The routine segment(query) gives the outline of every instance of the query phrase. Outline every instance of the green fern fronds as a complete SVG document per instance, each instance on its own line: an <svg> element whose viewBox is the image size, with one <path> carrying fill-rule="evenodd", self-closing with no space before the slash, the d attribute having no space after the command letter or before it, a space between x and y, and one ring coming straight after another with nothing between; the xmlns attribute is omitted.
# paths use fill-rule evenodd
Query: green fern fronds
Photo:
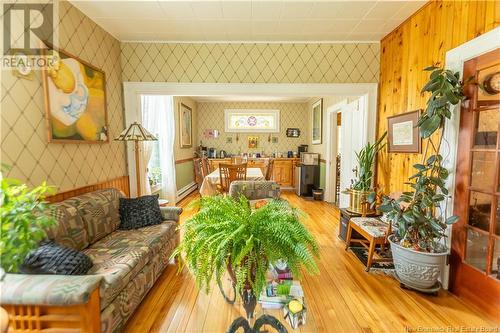
<svg viewBox="0 0 500 333"><path fill-rule="evenodd" d="M269 264L279 259L285 260L296 278L300 277L301 266L305 268L309 273L314 274L319 272L315 259L319 257L319 248L314 238L300 221L304 214L290 205L287 201L278 199L271 200L264 206L256 210L252 210L248 200L243 196L238 199L234 199L228 196L215 196L199 198L193 205L200 208L199 212L180 227L184 230L184 236L180 244L173 253L171 257L183 257L184 261L178 261L185 263L195 278L197 285L208 292L213 277L219 282L229 263L236 277L236 286L238 291L244 289L246 284L250 284L255 294L259 295L266 284L266 274Z"/></svg>

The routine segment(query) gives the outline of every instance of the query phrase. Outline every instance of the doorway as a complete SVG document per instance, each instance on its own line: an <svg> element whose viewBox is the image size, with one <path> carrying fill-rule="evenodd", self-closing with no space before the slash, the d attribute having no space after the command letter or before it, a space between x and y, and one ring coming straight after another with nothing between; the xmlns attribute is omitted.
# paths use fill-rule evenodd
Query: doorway
<svg viewBox="0 0 500 333"><path fill-rule="evenodd" d="M367 107L367 96L349 98L327 109L326 175L326 201L334 203L339 207L347 207L349 199L347 194L342 193L345 189L350 187L352 179L356 177L357 168L355 152L361 150L366 143L374 140L375 134L375 128L374 123L370 122L370 111Z"/></svg>
<svg viewBox="0 0 500 333"><path fill-rule="evenodd" d="M473 81L464 88L467 99L460 113L460 125L459 129L454 208L454 214L460 217L459 221L453 226L451 248L451 287L453 292L473 300L489 312L496 313L500 312L500 134L500 93L498 76L500 72L500 48L469 60L464 63L463 78L474 77Z"/></svg>

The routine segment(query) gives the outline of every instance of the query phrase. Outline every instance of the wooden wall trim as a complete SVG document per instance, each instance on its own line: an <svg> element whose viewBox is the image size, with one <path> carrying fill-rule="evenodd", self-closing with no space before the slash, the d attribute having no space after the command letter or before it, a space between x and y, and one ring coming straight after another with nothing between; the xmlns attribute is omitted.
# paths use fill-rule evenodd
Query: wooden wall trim
<svg viewBox="0 0 500 333"><path fill-rule="evenodd" d="M179 164L185 163L191 161L195 160L194 159L194 157L190 157L192 158L189 158L177 160L175 162L176 165Z"/></svg>
<svg viewBox="0 0 500 333"><path fill-rule="evenodd" d="M100 183L89 185L75 189L70 190L58 193L52 196L47 197L46 201L53 203L54 202L59 202L72 197L91 192L101 189L110 188L116 188L121 190L128 198L130 194L129 183L129 176L123 176L117 178L105 181Z"/></svg>
<svg viewBox="0 0 500 333"><path fill-rule="evenodd" d="M499 25L500 1L449 1L435 0L426 4L381 41L379 96L377 123L377 136L387 131L387 117L425 107L428 95L421 95L420 91L428 79L429 73L422 70L426 67L435 64L444 65L446 52L494 28ZM399 192L410 188L404 184L414 172L413 164L419 163L423 155L419 154L390 153L385 149L377 155L375 178L375 183L377 187L386 193Z"/></svg>

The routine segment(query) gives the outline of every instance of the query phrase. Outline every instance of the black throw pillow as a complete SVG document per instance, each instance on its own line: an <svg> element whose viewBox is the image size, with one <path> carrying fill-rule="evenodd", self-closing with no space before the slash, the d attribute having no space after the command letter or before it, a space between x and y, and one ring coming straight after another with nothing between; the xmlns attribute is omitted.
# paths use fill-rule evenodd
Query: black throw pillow
<svg viewBox="0 0 500 333"><path fill-rule="evenodd" d="M36 249L30 252L26 257L23 263L20 267L20 272L27 274L46 274L69 275L85 275L93 265L92 260L84 253L77 250L59 245L52 241L48 241L43 243Z"/></svg>
<svg viewBox="0 0 500 333"><path fill-rule="evenodd" d="M125 230L136 229L152 225L160 224L163 220L158 200L159 195L148 195L137 198L120 198L119 204L120 224L119 228Z"/></svg>

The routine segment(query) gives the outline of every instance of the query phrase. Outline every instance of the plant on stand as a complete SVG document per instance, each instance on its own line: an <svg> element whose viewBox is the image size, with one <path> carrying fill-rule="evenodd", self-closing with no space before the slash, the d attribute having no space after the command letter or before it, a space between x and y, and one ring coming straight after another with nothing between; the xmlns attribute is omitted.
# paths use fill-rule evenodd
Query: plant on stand
<svg viewBox="0 0 500 333"><path fill-rule="evenodd" d="M45 195L54 193L54 189L44 183L32 189L30 189L24 184L17 180L1 178L0 197L0 257L1 267L7 272L18 272L20 266L29 252L38 246L40 241L46 237L46 230L57 223L54 218L46 215L48 208L44 201Z"/></svg>
<svg viewBox="0 0 500 333"><path fill-rule="evenodd" d="M396 272L400 281L405 285L422 291L439 289L437 281L442 263L447 253L447 248L440 242L446 235L447 226L456 222L459 217L455 216L446 217L446 212L441 211L441 204L449 194L445 184L450 172L442 166L443 157L439 154L447 119L451 119L453 107L464 99L463 86L458 73L434 67L428 67L424 71L431 71L430 79L424 87L421 92L431 94L417 124L422 138L427 139L421 163L415 164L416 173L410 177L407 185L411 186L411 191L404 192L397 200L384 196L382 204L379 208L395 226L395 234L389 237L393 254Z"/></svg>
<svg viewBox="0 0 500 333"><path fill-rule="evenodd" d="M182 257L196 280L197 285L208 292L213 279L220 283L223 275L227 271L243 301L248 320L252 318L256 304L256 298L266 286L266 275L270 264L280 259L286 261L293 275L299 277L303 266L308 273L317 273L318 269L315 260L319 255L319 249L315 240L300 220L302 214L285 200L274 199L259 209L251 209L248 200L242 196L237 200L227 196L202 197L197 204L200 208L199 212L180 227L184 230L184 236L180 244L174 252L172 257Z"/></svg>
<svg viewBox="0 0 500 333"><path fill-rule="evenodd" d="M370 199L370 195L373 195L374 191L372 187L373 172L375 157L379 151L385 147L386 143L382 143L388 133L386 131L374 144L367 143L367 145L358 152L356 152L356 157L358 164L356 173L357 179L355 180L351 180L351 187L346 192L350 197L349 211L360 214L365 213L373 213L368 206ZM363 205L367 205L364 208Z"/></svg>

